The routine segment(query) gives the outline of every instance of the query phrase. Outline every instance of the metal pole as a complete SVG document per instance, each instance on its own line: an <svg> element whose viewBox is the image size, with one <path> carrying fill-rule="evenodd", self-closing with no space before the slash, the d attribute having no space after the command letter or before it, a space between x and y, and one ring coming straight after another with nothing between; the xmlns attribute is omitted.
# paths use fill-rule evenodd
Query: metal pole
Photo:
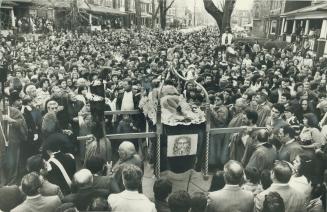
<svg viewBox="0 0 327 212"><path fill-rule="evenodd" d="M156 153L156 160L154 173L155 172L156 179L160 178L160 166L161 160L160 156L161 150L161 136L163 131L162 127L161 118L161 94L163 86L164 86L165 80L169 79L170 75L170 72L168 72L166 78L162 79L161 86L160 84L158 95L157 116L156 130L157 134Z"/></svg>

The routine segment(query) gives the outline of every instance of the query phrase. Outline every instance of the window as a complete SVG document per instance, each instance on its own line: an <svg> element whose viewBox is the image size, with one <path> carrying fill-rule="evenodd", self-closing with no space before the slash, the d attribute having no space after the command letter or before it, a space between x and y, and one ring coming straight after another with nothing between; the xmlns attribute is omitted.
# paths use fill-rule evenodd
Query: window
<svg viewBox="0 0 327 212"><path fill-rule="evenodd" d="M276 34L277 28L277 20L272 20L271 23L270 34Z"/></svg>

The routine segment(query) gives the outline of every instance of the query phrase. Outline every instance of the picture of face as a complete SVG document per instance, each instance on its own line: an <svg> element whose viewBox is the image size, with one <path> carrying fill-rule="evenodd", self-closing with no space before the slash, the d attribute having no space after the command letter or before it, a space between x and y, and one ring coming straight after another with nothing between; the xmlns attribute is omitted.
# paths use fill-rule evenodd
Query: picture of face
<svg viewBox="0 0 327 212"><path fill-rule="evenodd" d="M191 147L191 139L188 137L179 137L175 140L174 145L173 154L177 156L189 155Z"/></svg>
<svg viewBox="0 0 327 212"><path fill-rule="evenodd" d="M198 134L188 134L188 135L184 135L168 136L167 140L168 144L167 149L167 156L170 157L177 157L182 156L195 155L197 151Z"/></svg>

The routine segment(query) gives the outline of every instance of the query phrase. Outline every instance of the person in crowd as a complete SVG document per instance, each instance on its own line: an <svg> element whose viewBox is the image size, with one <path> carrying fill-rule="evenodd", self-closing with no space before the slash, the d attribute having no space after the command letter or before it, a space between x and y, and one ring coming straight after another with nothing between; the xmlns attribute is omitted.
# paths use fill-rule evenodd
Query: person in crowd
<svg viewBox="0 0 327 212"><path fill-rule="evenodd" d="M191 195L191 212L201 212L206 211L207 203L207 195L203 192L196 192Z"/></svg>
<svg viewBox="0 0 327 212"><path fill-rule="evenodd" d="M256 132L254 131L246 132L248 131L243 131L243 132L232 135L229 147L230 154L229 155L229 159L234 160L241 162L246 150L248 146L255 142L252 140L256 138L255 137ZM258 119L258 115L256 111L249 110L245 110L245 117L246 117L244 122L246 127L252 128L256 127L257 119Z"/></svg>
<svg viewBox="0 0 327 212"><path fill-rule="evenodd" d="M314 167L313 158L309 155L305 154L301 154L296 156L294 161L293 162L293 167L295 174L293 174L289 182L289 185L298 191L303 193L307 199L309 199L311 194L312 188L313 179L314 171Z"/></svg>
<svg viewBox="0 0 327 212"><path fill-rule="evenodd" d="M51 166L51 170L48 171L47 178L50 182L55 184L59 186L64 195L70 194L71 189L73 176L76 171L76 165L75 158L70 154L66 154L62 151L64 144L63 140L58 136L53 136L46 140L43 146L43 150L48 158L48 162Z"/></svg>
<svg viewBox="0 0 327 212"><path fill-rule="evenodd" d="M269 188L271 186L272 182L270 175L271 173L269 172L272 172L268 169L264 169L266 170L263 170L260 177L260 181L263 189L265 190Z"/></svg>
<svg viewBox="0 0 327 212"><path fill-rule="evenodd" d="M62 200L64 196L63 195L59 186L51 183L46 179L49 168L50 168L48 163L43 159L41 154L37 155L33 155L27 159L26 167L28 172L34 172L39 174L41 183L40 192L41 195L46 196L51 196L56 195Z"/></svg>
<svg viewBox="0 0 327 212"><path fill-rule="evenodd" d="M323 201L326 194L326 190L325 186L321 185L322 184L317 184L315 187L314 185L310 196L310 200L306 207L307 211L310 212L321 212L325 211Z"/></svg>
<svg viewBox="0 0 327 212"><path fill-rule="evenodd" d="M283 128L279 129L279 134L282 145L279 150L278 153L278 158L279 160L283 160L289 162L291 162L295 160L295 157L303 152L303 150L301 146L295 139L295 131L292 127L288 126L284 126Z"/></svg>
<svg viewBox="0 0 327 212"><path fill-rule="evenodd" d="M264 127L266 124L267 118L270 117L271 113L271 109L272 105L271 104L268 100L268 94L262 91L256 94L258 95L255 96L255 100L258 106L257 107L258 118L257 122L257 126L260 127Z"/></svg>
<svg viewBox="0 0 327 212"><path fill-rule="evenodd" d="M104 159L100 157L95 156L86 161L86 165L85 168L91 171L93 175L93 183L92 187L96 189L104 189L108 190L109 193L119 193L120 191L117 184L116 185L112 175L113 174L111 169L112 165L109 164L109 162L104 161Z"/></svg>
<svg viewBox="0 0 327 212"><path fill-rule="evenodd" d="M91 203L92 199L100 197L104 198L108 198L109 193L105 188L101 189L96 189L92 187L93 181L93 176L91 172L87 169L81 169L74 174L73 181L73 185L75 192L64 197L63 202L70 202L74 203L74 204L78 210L85 211L87 208Z"/></svg>
<svg viewBox="0 0 327 212"><path fill-rule="evenodd" d="M209 193L207 210L208 212L229 211L236 211L234 210L243 211L253 211L254 205L253 195L251 192L242 190L240 186L238 186L242 183L243 177L243 167L239 162L231 160L225 164L224 169L224 177L226 184L224 188L220 190Z"/></svg>
<svg viewBox="0 0 327 212"><path fill-rule="evenodd" d="M38 174L34 172L31 172L23 177L21 184L22 191L23 191L26 196L26 200L22 203L10 211L17 212L33 212L37 211L44 212L55 212L55 211L61 204L61 202L58 196L50 196L46 197L41 195L39 191L39 190L42 185Z"/></svg>
<svg viewBox="0 0 327 212"><path fill-rule="evenodd" d="M19 187L17 185L14 185L10 186L0 186L0 210L3 211L10 211L18 205L22 203L24 200L24 195L21 191Z"/></svg>
<svg viewBox="0 0 327 212"><path fill-rule="evenodd" d="M119 159L116 163L113 168L115 171L115 169L123 164L132 164L137 166L142 169L143 169L143 163L140 157L136 152L135 146L131 142L127 141L125 141L121 143L118 150L119 155Z"/></svg>
<svg viewBox="0 0 327 212"><path fill-rule="evenodd" d="M21 148L23 144L27 139L27 135L28 131L26 122L24 117L21 111L17 109L17 105L18 105L22 102L18 92L18 91L13 90L9 99L9 105L7 104L4 109L6 115L2 115L2 119L5 123L2 127L3 132L7 135L5 137L5 141L7 149L5 156L5 160L6 162L4 168L4 173L6 176L6 185L10 185L17 184L21 176L21 169L22 171L21 162L21 156L20 152L23 151Z"/></svg>
<svg viewBox="0 0 327 212"><path fill-rule="evenodd" d="M299 192L293 188L288 184L290 179L292 175L292 170L290 166L287 162L283 161L276 161L274 166L272 170L271 177L273 182L271 186L267 189L256 195L255 200L255 211L259 212L263 210L263 203L267 194L271 192L277 192L281 196L284 201L285 207L285 211L293 212L298 212L305 211L306 198L304 194Z"/></svg>
<svg viewBox="0 0 327 212"><path fill-rule="evenodd" d="M267 119L266 126L271 128L273 132L277 132L278 130L284 126L288 125L287 124L283 118L283 116L285 109L284 105L280 104L281 103L277 103L273 105L271 111L271 116L268 118Z"/></svg>
<svg viewBox="0 0 327 212"><path fill-rule="evenodd" d="M285 212L285 207L284 202L281 196L276 192L269 192L265 197L265 199L263 203L263 212L272 212L276 211Z"/></svg>
<svg viewBox="0 0 327 212"><path fill-rule="evenodd" d="M138 189L141 184L143 174L140 168L132 164L128 164L123 168L122 175L123 182L125 189L124 191L117 194L110 194L108 198L108 202L111 207L113 212L125 211L136 212L140 211L149 212L156 212L155 204L150 201L145 195L138 193Z"/></svg>
<svg viewBox="0 0 327 212"><path fill-rule="evenodd" d="M254 167L246 167L244 171L246 180L244 184L242 185L242 189L248 191L252 192L254 196L263 191L262 185L260 183L260 175L261 173Z"/></svg>
<svg viewBox="0 0 327 212"><path fill-rule="evenodd" d="M316 115L312 113L306 113L308 114L304 114L303 123L304 126L300 134L300 138L302 142L303 145L302 146L303 149L315 149L320 148L324 143L325 145L326 140L318 128L318 121Z"/></svg>
<svg viewBox="0 0 327 212"><path fill-rule="evenodd" d="M217 171L213 176L212 178L211 185L210 184L209 192L212 192L220 190L223 188L224 188L225 184L226 184L224 178L224 171Z"/></svg>
<svg viewBox="0 0 327 212"><path fill-rule="evenodd" d="M170 209L171 212L187 212L190 210L191 206L191 201L192 201L190 196L186 191L180 190L181 191L176 191L171 194L168 199L168 205Z"/></svg>
<svg viewBox="0 0 327 212"><path fill-rule="evenodd" d="M93 199L87 211L99 211L97 212L102 211L111 212L112 210L106 199L102 198L98 197L100 198L97 198Z"/></svg>
<svg viewBox="0 0 327 212"><path fill-rule="evenodd" d="M172 184L169 180L164 178L160 178L154 182L153 190L154 194L155 204L157 212L170 212L170 210L168 204L168 198L169 196L172 192Z"/></svg>
<svg viewBox="0 0 327 212"><path fill-rule="evenodd" d="M250 157L250 158L247 163L246 164L246 160L247 159L243 160L246 165L246 167L252 167L257 169L260 174L264 169L271 169L276 158L277 158L277 154L275 146L268 142L268 134L267 130L259 130L257 134L257 139L256 139L259 143L256 145L254 150L252 154L250 153L249 152Z"/></svg>

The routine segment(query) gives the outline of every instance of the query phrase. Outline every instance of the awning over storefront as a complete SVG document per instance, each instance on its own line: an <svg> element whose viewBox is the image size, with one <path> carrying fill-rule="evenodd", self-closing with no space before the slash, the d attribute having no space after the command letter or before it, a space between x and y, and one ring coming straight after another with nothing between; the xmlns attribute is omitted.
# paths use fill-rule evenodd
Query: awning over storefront
<svg viewBox="0 0 327 212"><path fill-rule="evenodd" d="M321 4L315 5L303 8L286 13L285 13L280 16L285 17L289 20L298 19L323 19L327 18L327 3L323 3Z"/></svg>

